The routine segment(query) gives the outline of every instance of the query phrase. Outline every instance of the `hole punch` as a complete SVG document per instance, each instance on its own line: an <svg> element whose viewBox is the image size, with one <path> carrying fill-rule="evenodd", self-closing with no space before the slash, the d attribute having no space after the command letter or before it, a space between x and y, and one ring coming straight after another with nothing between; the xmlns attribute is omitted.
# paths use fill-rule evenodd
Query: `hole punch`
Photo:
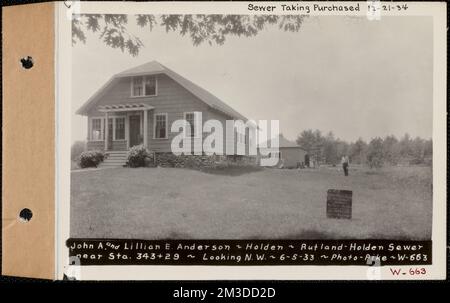
<svg viewBox="0 0 450 303"><path fill-rule="evenodd" d="M26 222L25 223L30 221L33 215L31 210L27 208L25 208L21 210L19 214L19 217L22 222Z"/></svg>
<svg viewBox="0 0 450 303"><path fill-rule="evenodd" d="M33 64L34 66L33 60L31 56L27 56L27 57L21 59L20 61L22 65L23 68L25 69L29 69L33 67Z"/></svg>

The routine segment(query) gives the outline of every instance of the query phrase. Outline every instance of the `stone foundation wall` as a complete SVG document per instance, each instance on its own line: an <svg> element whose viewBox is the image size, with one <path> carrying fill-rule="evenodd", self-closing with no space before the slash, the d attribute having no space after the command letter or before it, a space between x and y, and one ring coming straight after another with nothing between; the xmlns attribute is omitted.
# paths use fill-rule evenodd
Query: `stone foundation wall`
<svg viewBox="0 0 450 303"><path fill-rule="evenodd" d="M258 166L258 161L256 156L243 156L235 155L237 156L217 155L176 155L167 151L166 153L155 153L155 165L163 167L176 167L199 168L215 168L223 166Z"/></svg>

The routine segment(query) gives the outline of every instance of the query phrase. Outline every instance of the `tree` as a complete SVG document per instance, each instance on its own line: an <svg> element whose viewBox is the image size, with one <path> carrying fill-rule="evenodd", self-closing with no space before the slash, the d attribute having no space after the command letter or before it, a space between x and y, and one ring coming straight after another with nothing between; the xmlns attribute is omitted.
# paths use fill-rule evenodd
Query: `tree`
<svg viewBox="0 0 450 303"><path fill-rule="evenodd" d="M432 139L431 139L424 141L424 156L427 157L432 157L433 150L433 146Z"/></svg>
<svg viewBox="0 0 450 303"><path fill-rule="evenodd" d="M383 141L383 157L384 161L392 165L394 165L398 164L400 157L400 147L399 142L395 136L391 135L392 136L386 136L384 140Z"/></svg>
<svg viewBox="0 0 450 303"><path fill-rule="evenodd" d="M416 137L415 139L411 141L411 154L413 158L413 162L417 164L420 164L424 162L425 154L426 142L425 140L420 138L421 137Z"/></svg>
<svg viewBox="0 0 450 303"><path fill-rule="evenodd" d="M298 145L308 152L311 152L315 146L317 142L317 137L313 130L309 129L301 132L302 133L298 136L296 141Z"/></svg>
<svg viewBox="0 0 450 303"><path fill-rule="evenodd" d="M334 138L334 134L330 131L324 139L323 137L323 155L325 159L325 163L335 165L338 163L338 143L336 139Z"/></svg>
<svg viewBox="0 0 450 303"><path fill-rule="evenodd" d="M366 162L366 157L367 149L368 147L366 142L360 138L357 141L351 144L349 150L351 161L358 164L362 164Z"/></svg>
<svg viewBox="0 0 450 303"><path fill-rule="evenodd" d="M228 36L238 36L251 37L256 35L268 25L273 25L278 24L278 28L285 31L298 32L306 16L302 15L189 15L145 15L141 14L135 16L135 21L138 26L152 31L154 27L158 25L164 28L168 32L177 32L182 36L189 36L196 47L203 43L222 45ZM128 31L127 27L129 15L121 14L83 14L74 16L72 23L72 44L74 45L78 42L85 43L87 39L86 32L91 32L95 34L107 45L113 48L118 48L123 52L127 52L133 56L137 56L141 48L144 46L142 40Z"/></svg>
<svg viewBox="0 0 450 303"><path fill-rule="evenodd" d="M350 144L342 140L338 139L337 138L335 145L336 143L337 155L338 159L342 157L343 156L347 155L347 157L350 153Z"/></svg>
<svg viewBox="0 0 450 303"><path fill-rule="evenodd" d="M320 130L316 130L314 131L310 129L304 131L298 136L296 141L299 146L300 146L307 151L309 155L314 157L316 161L321 161L322 155L322 150L324 142L324 138L323 138Z"/></svg>
<svg viewBox="0 0 450 303"><path fill-rule="evenodd" d="M377 137L377 138L372 139L368 146L367 157L367 162L370 168L379 168L383 166L383 141L381 138Z"/></svg>
<svg viewBox="0 0 450 303"><path fill-rule="evenodd" d="M431 163L432 151L433 148L431 139L427 140L417 137L412 140L408 134L405 134L400 141L393 135L387 136L383 139L379 137L372 139L368 145L362 138L350 144L344 140L335 137L334 133L330 131L324 137L320 130L315 130L309 129L301 132L296 141L298 145L307 151L312 157L318 161L324 160L327 164L335 165L343 155L348 155L352 163L359 164L367 164L372 168L378 168L384 165L396 165L401 161L407 164L416 164Z"/></svg>
<svg viewBox="0 0 450 303"><path fill-rule="evenodd" d="M402 138L399 143L400 145L400 155L405 158L412 155L412 146L411 148L412 141L408 133L406 133Z"/></svg>

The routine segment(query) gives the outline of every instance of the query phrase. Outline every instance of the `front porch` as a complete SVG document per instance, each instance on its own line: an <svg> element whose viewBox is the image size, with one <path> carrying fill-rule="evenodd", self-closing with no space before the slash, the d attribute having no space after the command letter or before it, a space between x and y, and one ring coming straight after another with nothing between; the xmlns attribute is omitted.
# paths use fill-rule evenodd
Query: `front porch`
<svg viewBox="0 0 450 303"><path fill-rule="evenodd" d="M123 104L103 105L98 107L98 112L104 115L89 117L88 125L89 133L87 145L87 150L101 150L106 152L111 151L127 151L133 146L143 144L148 148L148 137L149 126L148 117L149 111L155 108L151 106L143 103L134 103L132 104Z"/></svg>

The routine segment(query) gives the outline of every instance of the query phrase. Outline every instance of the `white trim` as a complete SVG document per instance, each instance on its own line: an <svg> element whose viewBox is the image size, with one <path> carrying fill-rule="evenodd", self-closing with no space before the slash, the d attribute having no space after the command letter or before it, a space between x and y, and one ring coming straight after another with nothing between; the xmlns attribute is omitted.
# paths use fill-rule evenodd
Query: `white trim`
<svg viewBox="0 0 450 303"><path fill-rule="evenodd" d="M92 116L94 117L89 117L89 121L88 140L90 142L103 142L104 140L104 117L102 116ZM96 139L94 140L92 135L93 127L93 121L91 121L95 119L100 119L100 139Z"/></svg>
<svg viewBox="0 0 450 303"><path fill-rule="evenodd" d="M112 137L112 141L115 141L116 133L115 135L116 131L116 118L114 116L110 116L110 117L112 120L112 133L113 133Z"/></svg>
<svg viewBox="0 0 450 303"><path fill-rule="evenodd" d="M101 132L102 140L89 140L87 141L94 142L101 142L105 141L106 135L106 131L105 127L109 127L109 119L113 120L112 121L112 141L116 142L125 141L127 140L126 135L126 120L127 116L125 115L108 115L108 113L105 113L109 116L107 117L108 121L108 123L106 119L106 115L103 117L93 117L90 119L102 119L101 124ZM117 127L117 123L116 119L124 118L125 135L123 139L117 139L116 133ZM90 124L91 131L90 129L89 134L93 133L92 132L92 121ZM109 134L109 130L108 128L108 132Z"/></svg>
<svg viewBox="0 0 450 303"><path fill-rule="evenodd" d="M168 139L168 113L154 113L153 116L153 139L158 140L163 140ZM165 116L165 130L166 128L165 137L163 138L157 138L156 135L156 117L159 116Z"/></svg>
<svg viewBox="0 0 450 303"><path fill-rule="evenodd" d="M131 89L130 98L139 98L150 97L154 97L158 95L158 78L155 73L155 75L151 75L133 76L131 78ZM154 77L155 81L155 94L151 95L146 95L145 82L145 78L147 77ZM134 78L141 78L143 95L134 95Z"/></svg>
<svg viewBox="0 0 450 303"><path fill-rule="evenodd" d="M187 136L187 129L189 128L185 127L184 137L186 138L190 138L197 139L201 138L201 133L203 133L199 131L198 124L199 120L198 119L198 115L200 112L195 111L191 111L189 112L184 112L183 114L183 118L186 123L186 125L187 127L187 120L186 118L187 114L194 114L194 132L195 132L194 136ZM200 126L200 130L202 127L203 126Z"/></svg>
<svg viewBox="0 0 450 303"><path fill-rule="evenodd" d="M122 112L141 111L144 110L149 110L153 108L144 107L146 108L129 108L111 109L99 109L99 112L107 113Z"/></svg>
<svg viewBox="0 0 450 303"><path fill-rule="evenodd" d="M107 151L109 146L108 147L109 133L109 118L108 113L105 113L104 122L104 143L105 145L104 150ZM113 119L112 121L114 121ZM112 145L112 142L111 143Z"/></svg>
<svg viewBox="0 0 450 303"><path fill-rule="evenodd" d="M149 110L154 109L154 107L144 103L127 103L125 104L118 104L106 105L102 105L98 107L98 111L103 112L121 112L121 113L125 112L136 111Z"/></svg>
<svg viewBox="0 0 450 303"><path fill-rule="evenodd" d="M146 148L148 147L148 112L149 111L145 110L141 113L143 113L143 143Z"/></svg>
<svg viewBox="0 0 450 303"><path fill-rule="evenodd" d="M139 77L143 79L143 76L139 76L137 77L131 77L131 88L130 97L132 98L139 97L143 97L140 95L134 95L134 82L135 78L139 78ZM144 88L145 90L143 81L141 81L142 87L142 91L145 96Z"/></svg>
<svg viewBox="0 0 450 303"><path fill-rule="evenodd" d="M156 78L156 97L159 93L159 81L160 75L164 75L170 78L176 82L199 99L201 101L207 105L212 109L216 110L235 119L239 119L245 121L249 120L231 108L227 110L225 102L220 101L217 105L215 100L211 100L211 97L208 97L201 93L203 91L199 86L195 85L189 84L188 80L182 77L173 71L161 66L161 69L155 71L141 72L129 72L127 73L123 72L115 75L100 89L79 108L76 113L82 115L88 116L88 113L91 107L95 105L99 98L105 94L107 90L109 90L111 86L121 79L131 79L134 77L150 76L154 75ZM132 79L129 84L130 91L129 98L143 98L147 97L150 98L153 96L132 96Z"/></svg>
<svg viewBox="0 0 450 303"><path fill-rule="evenodd" d="M126 112L125 129L125 139L127 142L127 151L130 147L129 134L129 112Z"/></svg>
<svg viewBox="0 0 450 303"><path fill-rule="evenodd" d="M141 113L140 111L138 115L140 116L140 136L144 135L143 134L143 110Z"/></svg>

